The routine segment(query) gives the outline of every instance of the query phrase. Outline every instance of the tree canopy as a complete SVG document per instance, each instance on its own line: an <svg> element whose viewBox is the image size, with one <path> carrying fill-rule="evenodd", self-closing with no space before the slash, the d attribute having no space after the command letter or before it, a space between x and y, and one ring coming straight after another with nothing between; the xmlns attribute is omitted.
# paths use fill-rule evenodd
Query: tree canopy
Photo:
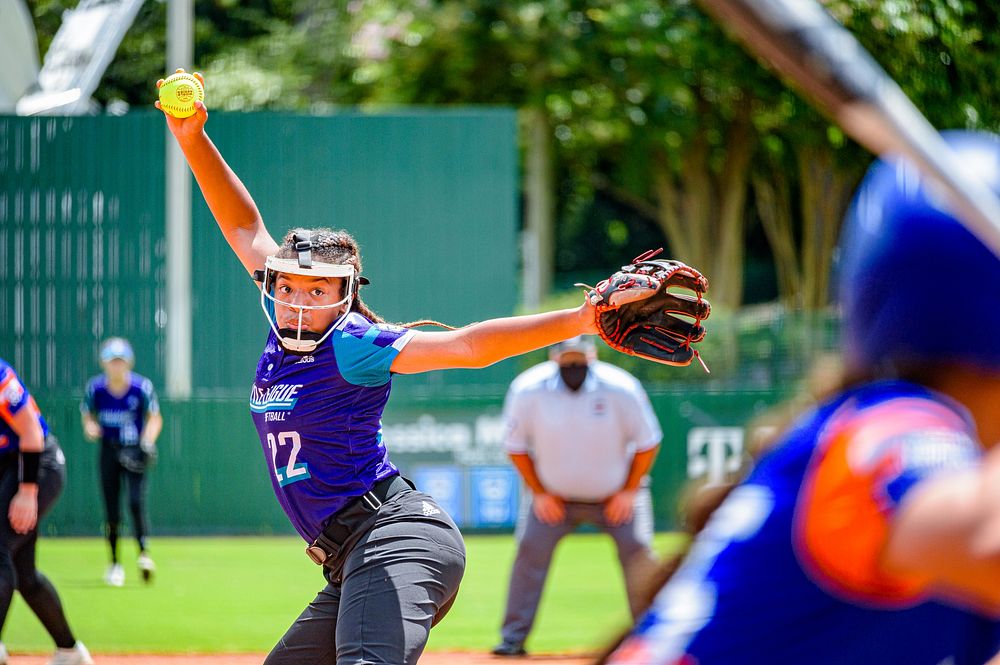
<svg viewBox="0 0 1000 665"><path fill-rule="evenodd" d="M733 42L690 1L622 0L341 0L319 3L302 0L196 0L196 66L208 76L212 105L229 110L286 109L321 112L338 105L453 104L513 105L544 121L544 133L523 133L552 144L560 225L598 224L608 243L587 248L595 265L607 265L606 250L620 260L629 247L627 225L639 220L658 230L673 255L702 268L713 279L713 300L723 305L738 306L748 286L743 283L748 233L764 234L782 300L791 306L822 307L830 300L829 278L839 224L851 192L871 158ZM1000 123L995 102L1000 61L997 6L970 0L825 0L826 8L859 38L936 126L997 129ZM163 74L165 45L165 5L147 1L96 95L101 103L121 99L136 106L150 103L152 82ZM29 0L43 53L69 0ZM611 219L594 219L595 200L614 212Z"/></svg>

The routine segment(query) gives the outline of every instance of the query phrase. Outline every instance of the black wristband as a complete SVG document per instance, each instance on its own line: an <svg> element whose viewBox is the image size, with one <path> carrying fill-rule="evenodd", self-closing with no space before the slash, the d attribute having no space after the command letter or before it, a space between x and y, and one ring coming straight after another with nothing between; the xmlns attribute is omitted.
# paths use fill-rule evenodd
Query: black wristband
<svg viewBox="0 0 1000 665"><path fill-rule="evenodd" d="M26 452L22 451L20 454L19 483L30 483L37 484L38 480L41 455L41 452Z"/></svg>

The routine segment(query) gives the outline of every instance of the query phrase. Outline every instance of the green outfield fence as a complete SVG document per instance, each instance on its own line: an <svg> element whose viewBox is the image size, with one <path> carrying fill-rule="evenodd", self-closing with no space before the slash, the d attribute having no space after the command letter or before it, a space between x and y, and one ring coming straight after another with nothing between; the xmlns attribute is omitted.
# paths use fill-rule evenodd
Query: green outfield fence
<svg viewBox="0 0 1000 665"><path fill-rule="evenodd" d="M138 113L118 118L0 118L0 354L14 364L32 390L68 457L68 489L43 528L56 535L100 533L101 513L95 448L80 433L79 402L86 379L98 371L95 356L100 339L112 334L127 336L136 347L137 368L162 388L165 366L164 128L160 114ZM459 324L514 312L518 278L516 124L511 110L460 110L376 115L349 113L320 117L273 114L212 114L210 128L213 138L254 195L273 234L299 224L348 227L360 241L372 283L365 300L393 321L430 317ZM252 373L267 330L254 293L196 191L193 206L193 397L161 400L165 421L159 464L150 474L149 510L152 529L157 534L291 533L271 493L267 469L246 405ZM740 465L746 448L745 423L790 395L814 359L837 345L837 321L833 314L788 313L766 306L734 313L714 312L702 353L712 369L665 367L601 351L644 381L664 431L664 446L652 473L658 527L674 527L676 496L689 477L719 479ZM518 372L545 357L538 352L479 371L460 370L397 378L384 421L385 438L396 463L447 507L465 529L510 529L518 510L520 486L503 453L500 413L505 388Z"/></svg>
<svg viewBox="0 0 1000 665"><path fill-rule="evenodd" d="M505 109L458 109L372 115L353 113L318 116L213 113L208 126L214 141L251 191L272 234L279 238L291 227L324 225L351 230L361 245L365 272L374 283L363 291L366 301L390 320L405 321L427 318L462 323L513 311L517 297L518 191L516 115ZM62 392L83 384L92 371L99 341L112 334L128 337L136 348L137 368L162 387L165 374L166 277L164 193L166 129L160 112L139 112L120 117L30 118L0 117L0 355L29 377L34 390ZM256 343L265 339L253 286L220 235L196 187L192 210L192 313L195 354L191 380L196 394L242 392L256 361Z"/></svg>

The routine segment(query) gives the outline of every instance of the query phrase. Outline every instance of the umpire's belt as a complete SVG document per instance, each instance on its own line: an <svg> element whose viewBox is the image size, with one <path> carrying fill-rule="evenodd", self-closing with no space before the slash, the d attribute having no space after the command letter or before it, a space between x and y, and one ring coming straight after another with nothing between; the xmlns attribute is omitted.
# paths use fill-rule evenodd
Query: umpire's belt
<svg viewBox="0 0 1000 665"><path fill-rule="evenodd" d="M371 490L353 500L330 518L320 535L305 551L312 561L319 565L330 563L337 557L348 538L372 516L391 497L404 490L413 489L413 485L399 474L378 482Z"/></svg>

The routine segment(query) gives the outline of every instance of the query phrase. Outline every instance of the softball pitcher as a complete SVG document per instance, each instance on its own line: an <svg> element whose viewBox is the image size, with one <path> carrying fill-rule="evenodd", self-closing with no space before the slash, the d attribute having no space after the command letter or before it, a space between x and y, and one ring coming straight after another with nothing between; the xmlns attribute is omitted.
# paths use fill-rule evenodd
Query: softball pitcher
<svg viewBox="0 0 1000 665"><path fill-rule="evenodd" d="M274 492L293 525L306 542L308 556L322 567L327 583L271 651L265 665L305 664L417 663L432 626L444 616L455 599L465 567L465 545L456 525L432 497L413 488L388 458L380 423L394 376L456 367L474 368L596 330L592 305L537 315L492 320L445 332L421 332L385 323L362 303L358 288L366 283L356 242L344 231L296 229L277 244L265 227L254 201L205 133L207 110L199 101L196 114L183 120L166 115L167 125L177 141L226 240L260 288L260 303L270 327L249 400Z"/></svg>
<svg viewBox="0 0 1000 665"><path fill-rule="evenodd" d="M36 569L35 560L39 521L53 505L62 489L65 479L65 458L35 402L12 367L0 358L0 503L5 513L0 520L0 630L1 634L16 589L54 640L57 650L48 665L92 665L92 660L84 645L76 640L67 622L58 594L49 579ZM6 665L8 658L6 648L0 642L0 665Z"/></svg>

